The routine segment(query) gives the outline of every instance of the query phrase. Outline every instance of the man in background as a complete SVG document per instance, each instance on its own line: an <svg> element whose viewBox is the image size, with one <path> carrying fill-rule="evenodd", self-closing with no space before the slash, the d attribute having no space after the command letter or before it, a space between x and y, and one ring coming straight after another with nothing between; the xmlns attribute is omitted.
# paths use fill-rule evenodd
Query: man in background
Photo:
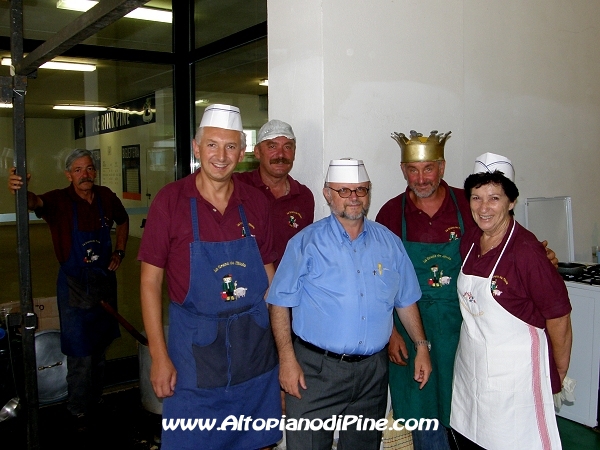
<svg viewBox="0 0 600 450"><path fill-rule="evenodd" d="M313 222L315 204L312 192L304 185L292 178L289 174L293 167L296 149L296 138L291 126L285 122L273 119L262 126L258 133L254 153L260 164L258 169L253 171L234 174L234 178L259 189L269 201L274 234L273 247L278 256L273 265L277 268L289 240L302 229Z"/></svg>
<svg viewBox="0 0 600 450"><path fill-rule="evenodd" d="M115 272L124 259L129 227L129 219L121 201L109 188L94 184L97 175L96 166L92 153L87 150L76 149L67 156L65 166L65 174L70 183L67 188L55 190L40 195L27 191L27 207L46 221L50 227L55 253L60 265L57 283L57 299L61 329L61 350L67 357L68 410L72 415L77 427L84 428L88 425L90 413L95 413L102 394L106 350L113 339L119 336L118 322L101 307L100 301L104 301L117 310L117 285ZM8 183L13 194L23 185L22 178L15 174L14 167L10 172ZM115 246L113 250L110 232L116 222Z"/></svg>

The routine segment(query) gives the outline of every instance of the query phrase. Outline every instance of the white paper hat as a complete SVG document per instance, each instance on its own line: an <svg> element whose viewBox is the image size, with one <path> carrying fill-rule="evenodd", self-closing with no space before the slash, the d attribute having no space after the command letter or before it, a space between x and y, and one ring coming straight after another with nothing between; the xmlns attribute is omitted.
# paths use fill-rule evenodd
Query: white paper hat
<svg viewBox="0 0 600 450"><path fill-rule="evenodd" d="M488 152L481 155L476 158L473 173L489 172L493 172L497 170L503 172L507 178L514 182L514 178L515 172L511 160L503 156Z"/></svg>
<svg viewBox="0 0 600 450"><path fill-rule="evenodd" d="M213 127L231 130L243 131L240 109L234 106L219 104L213 104L206 107L202 118L199 127Z"/></svg>
<svg viewBox="0 0 600 450"><path fill-rule="evenodd" d="M287 123L276 119L273 119L262 126L259 131L257 139L257 144L269 139L273 139L279 137L284 137L292 140L296 139L291 126Z"/></svg>
<svg viewBox="0 0 600 450"><path fill-rule="evenodd" d="M326 182L343 183L361 183L370 181L369 177L365 168L363 161L350 158L343 158L345 159L331 160L326 177Z"/></svg>

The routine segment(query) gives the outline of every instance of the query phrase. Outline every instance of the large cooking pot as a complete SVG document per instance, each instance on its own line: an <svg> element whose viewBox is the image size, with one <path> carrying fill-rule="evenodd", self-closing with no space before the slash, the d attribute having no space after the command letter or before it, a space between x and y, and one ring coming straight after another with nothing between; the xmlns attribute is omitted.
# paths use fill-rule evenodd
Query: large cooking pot
<svg viewBox="0 0 600 450"><path fill-rule="evenodd" d="M56 330L45 330L36 333L35 338L36 367L38 386L38 399L41 404L56 402L67 398L68 391L66 378L67 374L67 357L61 352L60 337L60 331Z"/></svg>
<svg viewBox="0 0 600 450"><path fill-rule="evenodd" d="M558 262L558 271L560 274L578 276L582 274L585 268L585 264L566 262L568 263L562 262Z"/></svg>

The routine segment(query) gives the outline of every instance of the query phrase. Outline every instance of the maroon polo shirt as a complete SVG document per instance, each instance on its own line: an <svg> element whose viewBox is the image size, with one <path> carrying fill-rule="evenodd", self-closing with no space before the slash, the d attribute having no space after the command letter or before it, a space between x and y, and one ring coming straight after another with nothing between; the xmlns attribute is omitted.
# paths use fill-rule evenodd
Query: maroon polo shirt
<svg viewBox="0 0 600 450"><path fill-rule="evenodd" d="M250 172L235 173L233 178L255 187L261 191L269 202L273 227L273 248L277 255L277 259L274 261L276 269L283 255L288 241L301 230L312 223L314 219L314 214L315 202L312 192L304 185L295 180L288 174L288 179L290 186L290 192L286 195L279 198L275 198L269 187L264 184L261 177L258 169Z"/></svg>
<svg viewBox="0 0 600 450"><path fill-rule="evenodd" d="M200 195L196 187L196 178L200 170L182 179L166 185L158 193L150 206L137 260L165 269L171 301L183 303L189 289L190 273L190 259L189 244L194 241L191 221L190 198L196 198L201 241L215 242L230 241L242 238L242 224L238 207L242 204L252 233L256 239L264 265L274 262L275 256L272 247L272 231L268 201L254 188L240 183L234 179L234 190L223 215Z"/></svg>
<svg viewBox="0 0 600 450"><path fill-rule="evenodd" d="M407 240L411 242L434 243L444 243L450 240L451 231L455 233L457 238L461 237L460 229L457 216L456 206L448 190L453 190L463 221L465 232L477 227L473 220L469 204L462 189L451 187L442 179L439 185L445 187L445 197L441 206L434 216L430 217L416 206L408 194L411 189L407 187L406 192L386 202L376 217L376 221L385 226L402 239L402 221L401 212L402 198L407 197L404 211L407 230Z"/></svg>
<svg viewBox="0 0 600 450"><path fill-rule="evenodd" d="M493 297L503 308L516 317L533 326L545 329L547 319L558 318L570 313L571 307L565 283L546 255L545 249L533 233L516 223L514 232L492 277L499 294ZM473 244L472 250L463 267L463 273L488 278L508 238L513 221L512 220L508 231L500 244L482 256L479 242L482 232L479 227L467 233L461 243L461 254L463 261ZM551 373L553 393L561 389L554 361L551 356Z"/></svg>
<svg viewBox="0 0 600 450"><path fill-rule="evenodd" d="M71 236L73 228L73 205L77 205L78 227L80 231L95 231L101 228L101 221L98 204L98 198L100 198L106 226L112 228L113 223L120 225L128 220L128 215L120 199L108 187L93 185L94 198L91 204L77 195L73 186L69 184L67 188L55 190L39 195L43 202L43 206L35 210L36 216L45 220L49 226L56 256L60 263L67 262L71 249Z"/></svg>

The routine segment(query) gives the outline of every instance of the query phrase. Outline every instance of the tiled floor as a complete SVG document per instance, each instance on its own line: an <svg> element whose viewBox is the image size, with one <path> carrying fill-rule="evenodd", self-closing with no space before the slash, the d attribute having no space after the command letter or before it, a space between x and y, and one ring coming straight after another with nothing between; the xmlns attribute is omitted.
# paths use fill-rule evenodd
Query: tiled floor
<svg viewBox="0 0 600 450"><path fill-rule="evenodd" d="M593 430L580 424L558 417L558 425L563 447L563 450L600 450L600 430L597 428Z"/></svg>

